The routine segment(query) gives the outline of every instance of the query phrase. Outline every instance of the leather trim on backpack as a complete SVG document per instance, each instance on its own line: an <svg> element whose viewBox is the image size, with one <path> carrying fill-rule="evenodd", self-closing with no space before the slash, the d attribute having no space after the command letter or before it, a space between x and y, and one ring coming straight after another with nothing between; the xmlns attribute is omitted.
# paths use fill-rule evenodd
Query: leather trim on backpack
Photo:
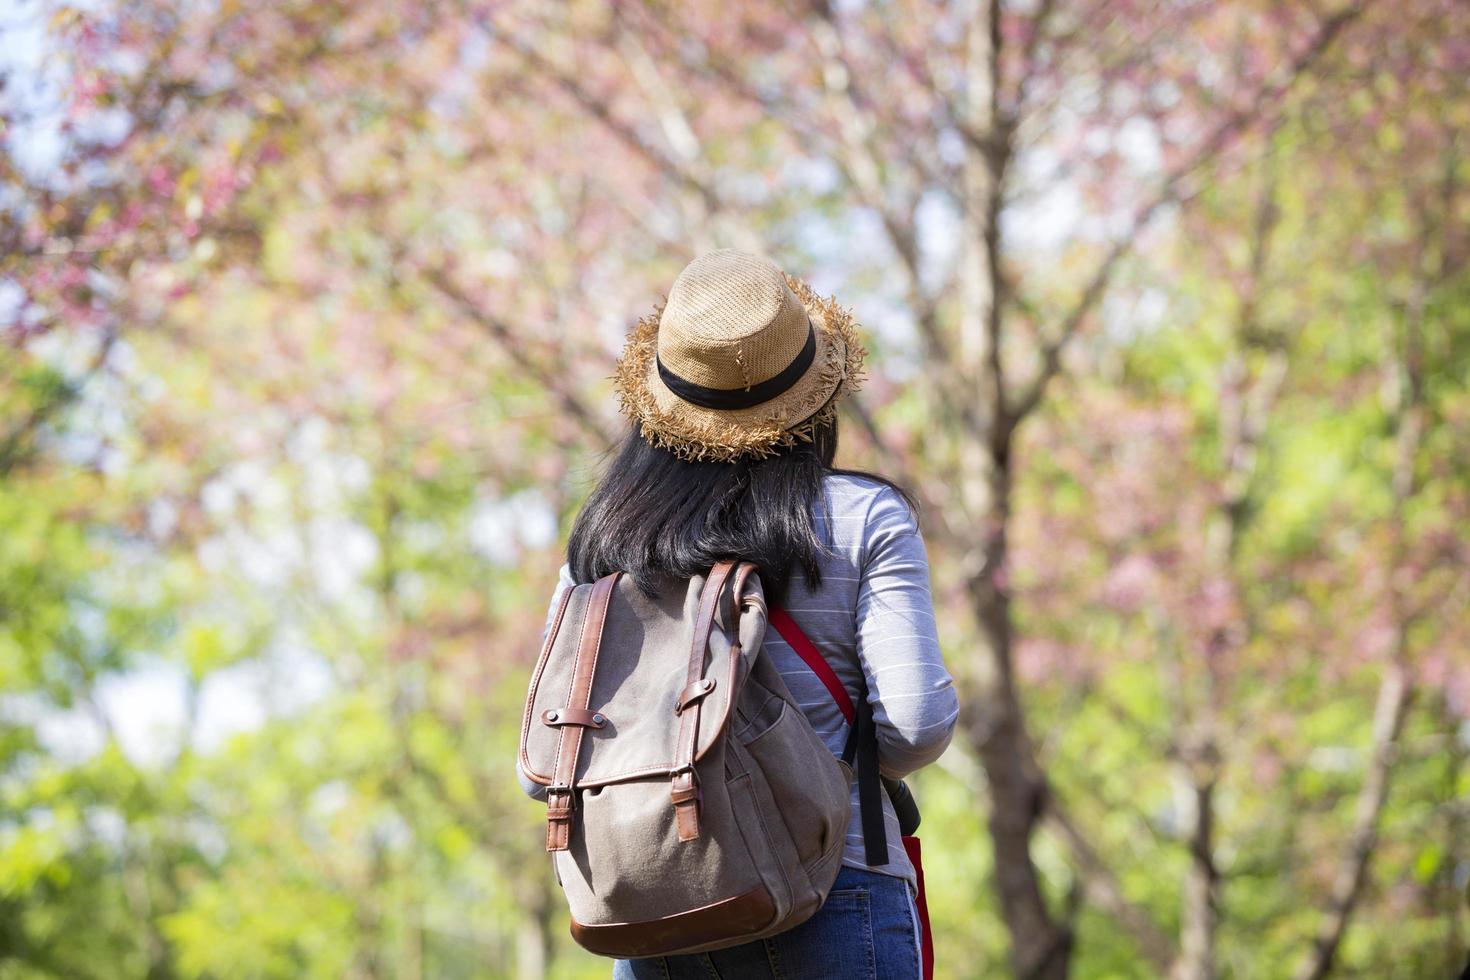
<svg viewBox="0 0 1470 980"><path fill-rule="evenodd" d="M691 841L699 837L699 798L695 768L699 725L703 698L695 700L677 714L680 725L676 742L674 761L676 766L671 779L671 800L674 807L678 837L681 842ZM688 660L686 692L703 679L710 635L726 581L736 565L730 561L720 561L713 566L703 587Z"/></svg>
<svg viewBox="0 0 1470 980"><path fill-rule="evenodd" d="M574 780L586 725L561 726L553 783L547 795L547 851L566 850L569 845L571 827L574 816ZM594 585L583 624L566 710L587 711L610 598L621 573L616 572L598 580Z"/></svg>
<svg viewBox="0 0 1470 980"><path fill-rule="evenodd" d="M520 770L532 783L550 787L554 781L554 767L543 751L538 757L546 771L537 768L532 761L529 743L530 731L541 720L535 706L539 703L542 710L566 707L569 701L558 694L548 697L541 696L540 689L551 652L574 592L588 588L584 585L566 589L532 676L522 727L520 745ZM732 710L741 659L740 645L737 641L731 644L728 665L712 662L708 672L729 693L713 708L703 711L695 734L696 751L693 762L698 763L715 743L727 724ZM677 740L668 760L610 772L599 773L592 778L583 775L576 780L578 788L596 787L661 775L671 777L687 760L678 750L679 744ZM755 566L742 562L732 577L742 591ZM713 620L696 629L696 641L703 640L700 649L707 651ZM736 593L737 612L745 606L764 606L756 596L740 596Z"/></svg>
<svg viewBox="0 0 1470 980"><path fill-rule="evenodd" d="M672 947L691 948L717 942L732 937L757 934L772 924L777 912L776 904L764 885L758 884L747 892L677 914L647 921L593 925L584 925L573 919L570 925L571 934L578 944L596 954L618 957L639 957L659 954Z"/></svg>
<svg viewBox="0 0 1470 980"><path fill-rule="evenodd" d="M745 597L744 592L750 575L758 571L758 566L750 562L742 562L736 569L733 580L732 597L738 609L748 604L753 605L758 605L764 615L766 612L766 605L763 598L754 594Z"/></svg>
<svg viewBox="0 0 1470 980"><path fill-rule="evenodd" d="M533 694L538 688L552 649L565 617L566 612L576 588L566 588L563 592L543 642L542 648L538 656L529 689ZM533 698L528 697L524 710L520 741L520 756L521 768L529 778L544 785L549 783L550 779L540 778L530 769L527 750L527 737L531 727L534 710Z"/></svg>
<svg viewBox="0 0 1470 980"><path fill-rule="evenodd" d="M552 727L571 725L577 725L599 729L603 728L608 721L602 713L586 709L569 706L558 708L547 709L541 713L542 724Z"/></svg>

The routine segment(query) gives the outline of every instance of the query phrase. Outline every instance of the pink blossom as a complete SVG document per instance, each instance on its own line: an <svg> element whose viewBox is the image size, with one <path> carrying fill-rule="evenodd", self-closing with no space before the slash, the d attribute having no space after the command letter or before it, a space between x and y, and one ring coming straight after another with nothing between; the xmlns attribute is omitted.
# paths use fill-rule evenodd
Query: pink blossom
<svg viewBox="0 0 1470 980"><path fill-rule="evenodd" d="M1103 588L1103 598L1105 603L1121 612L1136 612L1144 606L1151 597L1157 598L1158 587L1156 574L1157 570L1150 559L1140 554L1130 554L1108 571Z"/></svg>

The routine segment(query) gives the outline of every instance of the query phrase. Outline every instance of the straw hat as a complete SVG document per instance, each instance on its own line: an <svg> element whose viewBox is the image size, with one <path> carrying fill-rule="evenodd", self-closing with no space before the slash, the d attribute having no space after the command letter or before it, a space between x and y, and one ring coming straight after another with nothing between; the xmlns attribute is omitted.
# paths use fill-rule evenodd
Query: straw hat
<svg viewBox="0 0 1470 980"><path fill-rule="evenodd" d="M760 256L721 249L698 257L679 274L664 304L638 322L630 334L614 378L623 410L650 442L689 460L731 461L744 456L762 457L812 436L814 427L832 418L842 395L858 387L865 353L850 313Z"/></svg>

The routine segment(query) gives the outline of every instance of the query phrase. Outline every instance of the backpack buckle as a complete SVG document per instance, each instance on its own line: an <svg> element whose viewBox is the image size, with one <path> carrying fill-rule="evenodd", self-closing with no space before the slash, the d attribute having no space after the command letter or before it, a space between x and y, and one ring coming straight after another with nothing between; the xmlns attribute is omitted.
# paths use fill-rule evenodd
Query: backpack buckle
<svg viewBox="0 0 1470 980"><path fill-rule="evenodd" d="M697 773L693 764L688 764L675 769L670 773L673 786L672 794L676 803L700 797Z"/></svg>
<svg viewBox="0 0 1470 980"><path fill-rule="evenodd" d="M570 832L575 810L575 796L572 785L555 783L548 787L546 799L547 811L547 851L567 850L569 844Z"/></svg>
<svg viewBox="0 0 1470 980"><path fill-rule="evenodd" d="M680 841L690 841L699 837L699 808L702 803L702 793L693 763L676 768L671 774L671 800L674 807L677 833Z"/></svg>
<svg viewBox="0 0 1470 980"><path fill-rule="evenodd" d="M548 821L569 821L572 817L575 807L575 794L571 785L561 784L554 784L548 787L546 798Z"/></svg>

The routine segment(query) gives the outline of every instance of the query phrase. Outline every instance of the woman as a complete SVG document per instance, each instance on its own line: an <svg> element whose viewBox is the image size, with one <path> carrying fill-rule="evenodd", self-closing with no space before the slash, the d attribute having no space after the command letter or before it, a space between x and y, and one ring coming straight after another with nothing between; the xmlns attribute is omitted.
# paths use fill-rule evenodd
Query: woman
<svg viewBox="0 0 1470 980"><path fill-rule="evenodd" d="M636 325L618 367L617 386L633 430L575 522L553 609L563 589L620 570L646 588L707 572L718 559L744 559L758 564L766 598L784 609L821 652L853 699L865 695L873 709L881 773L899 778L937 759L950 739L959 706L936 639L925 549L907 496L882 478L834 468L837 402L857 385L864 353L849 314L759 256L718 250L696 259L677 277L665 306ZM615 978L780 977L902 980L920 975L918 926L913 903L916 875L903 849L891 801L883 797L887 860L868 864L855 788L842 870L824 906L804 924L776 937L710 953L618 961ZM830 692L773 629L763 644L812 725L835 755L842 750L848 727Z"/></svg>

